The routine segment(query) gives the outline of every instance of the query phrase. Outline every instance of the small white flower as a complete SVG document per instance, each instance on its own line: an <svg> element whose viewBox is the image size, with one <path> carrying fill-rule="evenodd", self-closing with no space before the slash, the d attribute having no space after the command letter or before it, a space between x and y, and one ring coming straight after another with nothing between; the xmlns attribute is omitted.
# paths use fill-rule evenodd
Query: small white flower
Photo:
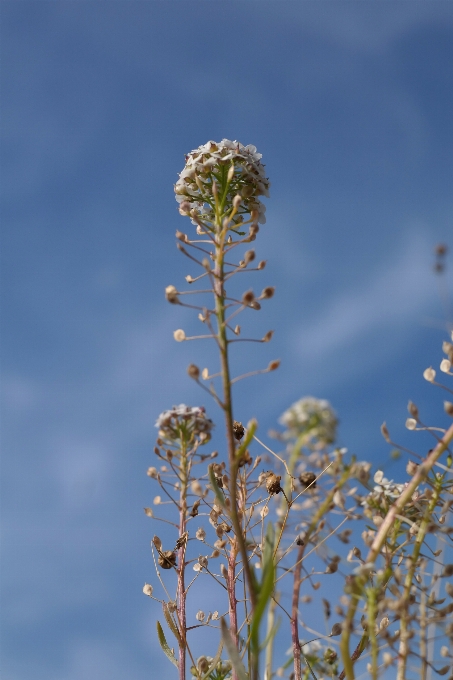
<svg viewBox="0 0 453 680"><path fill-rule="evenodd" d="M382 481L384 477L383 472L380 470L378 470L375 474L373 478L374 482L377 484L381 484Z"/></svg>
<svg viewBox="0 0 453 680"><path fill-rule="evenodd" d="M143 593L146 595L151 597L153 592L153 588L152 585L145 583L145 584L143 588Z"/></svg>
<svg viewBox="0 0 453 680"><path fill-rule="evenodd" d="M161 498L159 495L157 496L153 499L153 503L154 505L158 505L161 504Z"/></svg>
<svg viewBox="0 0 453 680"><path fill-rule="evenodd" d="M409 430L415 430L417 425L417 421L416 420L412 418L408 418L405 423L406 428Z"/></svg>

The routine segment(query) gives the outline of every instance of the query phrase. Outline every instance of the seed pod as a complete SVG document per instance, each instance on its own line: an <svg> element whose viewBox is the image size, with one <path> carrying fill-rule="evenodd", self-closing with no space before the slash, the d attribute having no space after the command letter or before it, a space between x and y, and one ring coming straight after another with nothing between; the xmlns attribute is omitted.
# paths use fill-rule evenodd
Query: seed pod
<svg viewBox="0 0 453 680"><path fill-rule="evenodd" d="M270 472L267 477L266 482L266 488L269 494L272 495L280 493L282 489L280 484L281 476L275 475L274 473Z"/></svg>
<svg viewBox="0 0 453 680"><path fill-rule="evenodd" d="M233 432L235 439L239 441L243 438L245 431L245 430L241 422L235 421L233 423Z"/></svg>
<svg viewBox="0 0 453 680"><path fill-rule="evenodd" d="M309 485L311 489L316 487L316 475L312 472L304 472L299 475L299 480L304 489L308 487Z"/></svg>
<svg viewBox="0 0 453 680"><path fill-rule="evenodd" d="M193 517L197 516L198 514L198 509L201 502L200 500L196 500L193 505L191 510L189 514Z"/></svg>
<svg viewBox="0 0 453 680"><path fill-rule="evenodd" d="M161 567L165 569L170 569L176 565L176 553L170 550L162 552L159 556L158 562Z"/></svg>
<svg viewBox="0 0 453 680"><path fill-rule="evenodd" d="M200 369L194 364L190 364L187 369L188 376L195 380L198 380L200 375Z"/></svg>

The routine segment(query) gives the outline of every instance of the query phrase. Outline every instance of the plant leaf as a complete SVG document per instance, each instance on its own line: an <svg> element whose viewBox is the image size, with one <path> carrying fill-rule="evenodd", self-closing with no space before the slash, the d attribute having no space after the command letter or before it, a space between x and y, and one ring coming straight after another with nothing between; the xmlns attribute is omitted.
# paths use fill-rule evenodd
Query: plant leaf
<svg viewBox="0 0 453 680"><path fill-rule="evenodd" d="M216 497L222 507L225 507L225 499L217 483L216 477L215 477L212 465L208 465L208 472L210 483L212 487Z"/></svg>
<svg viewBox="0 0 453 680"><path fill-rule="evenodd" d="M221 618L220 621L223 640L231 662L239 680L249 680L247 673L239 655L237 648L233 641L228 628L223 618Z"/></svg>
<svg viewBox="0 0 453 680"><path fill-rule="evenodd" d="M172 633L173 633L179 644L181 643L181 637L178 629L175 624L166 604L164 602L163 604L163 612L167 623Z"/></svg>
<svg viewBox="0 0 453 680"><path fill-rule="evenodd" d="M266 608L272 594L274 587L275 567L273 557L274 544L275 540L273 525L269 521L267 529L263 554L263 573L262 580L259 587L258 598L251 622L250 636L253 649L257 654L259 646L259 627Z"/></svg>
<svg viewBox="0 0 453 680"><path fill-rule="evenodd" d="M159 642L163 651L169 660L178 668L178 663L171 649L170 649L166 640L164 632L161 625L159 621L157 621L157 630Z"/></svg>

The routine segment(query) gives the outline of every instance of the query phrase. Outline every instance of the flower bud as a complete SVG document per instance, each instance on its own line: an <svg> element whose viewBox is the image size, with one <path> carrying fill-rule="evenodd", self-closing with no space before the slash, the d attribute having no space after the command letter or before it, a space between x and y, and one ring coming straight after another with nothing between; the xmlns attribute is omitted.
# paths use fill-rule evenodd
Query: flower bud
<svg viewBox="0 0 453 680"><path fill-rule="evenodd" d="M241 205L242 199L241 195L238 194L234 197L233 202L233 206L237 211Z"/></svg>
<svg viewBox="0 0 453 680"><path fill-rule="evenodd" d="M190 202L186 201L184 201L179 204L179 213L184 216L188 216L189 215L191 210L191 206Z"/></svg>

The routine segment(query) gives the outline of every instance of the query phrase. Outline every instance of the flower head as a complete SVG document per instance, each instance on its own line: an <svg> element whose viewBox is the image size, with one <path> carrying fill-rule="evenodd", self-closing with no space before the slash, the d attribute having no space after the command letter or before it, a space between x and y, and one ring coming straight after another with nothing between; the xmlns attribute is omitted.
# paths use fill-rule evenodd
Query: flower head
<svg viewBox="0 0 453 680"><path fill-rule="evenodd" d="M191 216L193 224L199 224L214 223L216 215L215 208L216 201L220 202L222 209L222 217L234 212L232 219L232 228L238 227L244 220L244 215L250 215L253 222L265 223L265 207L258 198L262 195L268 197L270 184L265 175L264 166L261 162L262 155L258 153L254 145L245 146L238 142L224 139L218 143L210 141L190 152L186 157L186 164L175 185L176 199L180 206L181 214Z"/></svg>
<svg viewBox="0 0 453 680"><path fill-rule="evenodd" d="M336 438L337 417L329 402L325 400L312 397L305 397L296 402L286 411L280 417L279 422L288 428L284 434L285 438L290 439L295 438L305 434L312 440L317 440L322 445L332 443Z"/></svg>
<svg viewBox="0 0 453 680"><path fill-rule="evenodd" d="M210 433L214 426L213 422L206 415L204 407L191 407L181 404L160 414L156 421L155 425L159 430L159 436L167 440L174 442L183 438L190 441L195 437L199 439L201 443L206 443L210 438Z"/></svg>

